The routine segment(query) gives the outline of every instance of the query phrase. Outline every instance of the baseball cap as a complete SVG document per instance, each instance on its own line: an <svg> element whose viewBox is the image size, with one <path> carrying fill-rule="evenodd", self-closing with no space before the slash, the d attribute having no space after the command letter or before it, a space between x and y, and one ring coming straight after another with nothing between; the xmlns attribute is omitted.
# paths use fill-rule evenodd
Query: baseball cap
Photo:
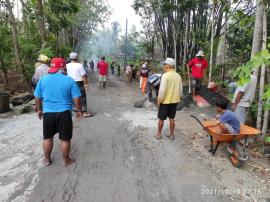
<svg viewBox="0 0 270 202"><path fill-rule="evenodd" d="M71 53L70 54L70 59L74 60L78 58L78 54L74 52L73 52Z"/></svg>
<svg viewBox="0 0 270 202"><path fill-rule="evenodd" d="M197 57L202 56L200 57L204 57L205 56L203 51L199 51L196 56Z"/></svg>
<svg viewBox="0 0 270 202"><path fill-rule="evenodd" d="M177 65L176 64L175 60L172 58L168 58L163 62L161 63L163 64L167 64L173 66Z"/></svg>
<svg viewBox="0 0 270 202"><path fill-rule="evenodd" d="M65 60L62 58L53 58L51 61L51 68L47 71L50 73L55 73L60 69L64 67L65 67Z"/></svg>

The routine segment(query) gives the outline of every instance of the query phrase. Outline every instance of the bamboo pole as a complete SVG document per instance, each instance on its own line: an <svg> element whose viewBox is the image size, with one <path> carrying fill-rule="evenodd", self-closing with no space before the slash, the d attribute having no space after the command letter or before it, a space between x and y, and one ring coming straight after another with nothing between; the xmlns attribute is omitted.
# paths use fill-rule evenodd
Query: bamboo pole
<svg viewBox="0 0 270 202"><path fill-rule="evenodd" d="M263 96L264 92L265 78L265 71L266 67L265 64L262 64L261 71L260 80L259 97L258 108L257 119L256 128L260 130L261 130L262 125L262 121L263 105ZM266 8L264 9L263 20L263 39L262 50L266 50L267 42L267 15Z"/></svg>
<svg viewBox="0 0 270 202"><path fill-rule="evenodd" d="M209 71L209 83L211 82L212 78L213 61L213 56L214 40L214 26L215 20L214 22L214 17L215 5L213 0L212 11L212 19L211 34L211 44L210 61L209 68L210 66Z"/></svg>

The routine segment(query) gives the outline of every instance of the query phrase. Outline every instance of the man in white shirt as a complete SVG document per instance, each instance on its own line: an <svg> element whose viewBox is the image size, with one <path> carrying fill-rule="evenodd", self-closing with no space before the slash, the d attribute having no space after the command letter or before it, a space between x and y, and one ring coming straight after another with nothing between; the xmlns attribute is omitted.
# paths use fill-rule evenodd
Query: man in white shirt
<svg viewBox="0 0 270 202"><path fill-rule="evenodd" d="M83 115L84 117L88 117L92 116L87 112L87 108L86 91L87 90L89 89L89 85L88 83L86 71L81 63L78 63L78 54L74 52L70 53L70 58L71 62L70 63L66 65L67 69L67 75L74 79L78 86L81 92L81 102ZM76 111L74 107L73 106L73 110Z"/></svg>
<svg viewBox="0 0 270 202"><path fill-rule="evenodd" d="M246 120L247 109L251 106L255 96L257 81L257 77L253 75L251 75L250 78L250 82L242 86L238 86L234 94L232 109L233 112L234 110L237 116L240 121L240 123L244 124Z"/></svg>

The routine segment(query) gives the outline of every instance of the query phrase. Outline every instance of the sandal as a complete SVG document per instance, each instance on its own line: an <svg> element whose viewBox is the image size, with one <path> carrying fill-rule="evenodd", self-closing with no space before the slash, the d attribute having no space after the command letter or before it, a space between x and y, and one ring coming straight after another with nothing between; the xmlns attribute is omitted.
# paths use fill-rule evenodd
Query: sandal
<svg viewBox="0 0 270 202"><path fill-rule="evenodd" d="M63 166L67 166L71 164L76 162L76 160L72 158L70 158L68 162L64 162L63 165Z"/></svg>
<svg viewBox="0 0 270 202"><path fill-rule="evenodd" d="M153 136L158 140L161 140L162 139L161 135L160 137L156 135Z"/></svg>
<svg viewBox="0 0 270 202"><path fill-rule="evenodd" d="M87 112L85 112L84 114L83 112L83 117L93 117L95 115Z"/></svg>
<svg viewBox="0 0 270 202"><path fill-rule="evenodd" d="M171 140L175 140L175 139L174 135L166 135L166 137L167 137Z"/></svg>

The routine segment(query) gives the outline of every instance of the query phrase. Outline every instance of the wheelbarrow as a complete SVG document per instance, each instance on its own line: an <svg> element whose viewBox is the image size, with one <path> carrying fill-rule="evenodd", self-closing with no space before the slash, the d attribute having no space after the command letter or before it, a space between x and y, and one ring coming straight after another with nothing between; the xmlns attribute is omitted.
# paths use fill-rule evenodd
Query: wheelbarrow
<svg viewBox="0 0 270 202"><path fill-rule="evenodd" d="M238 141L243 140L244 140L243 153L245 157L244 159L240 158L239 158L235 155L228 152L229 158L231 162L234 166L239 168L243 166L244 162L248 159L245 150L245 148L248 138L255 136L261 133L262 132L258 130L249 126L242 124L241 123L240 130L240 135L224 134L219 126L207 128L205 128L205 125L210 123L214 123L217 121L215 120L206 120L200 121L196 116L192 115L190 116L195 119L205 130L209 135L210 137L210 150L209 150L214 156L218 148L221 143L230 143L234 140Z"/></svg>

